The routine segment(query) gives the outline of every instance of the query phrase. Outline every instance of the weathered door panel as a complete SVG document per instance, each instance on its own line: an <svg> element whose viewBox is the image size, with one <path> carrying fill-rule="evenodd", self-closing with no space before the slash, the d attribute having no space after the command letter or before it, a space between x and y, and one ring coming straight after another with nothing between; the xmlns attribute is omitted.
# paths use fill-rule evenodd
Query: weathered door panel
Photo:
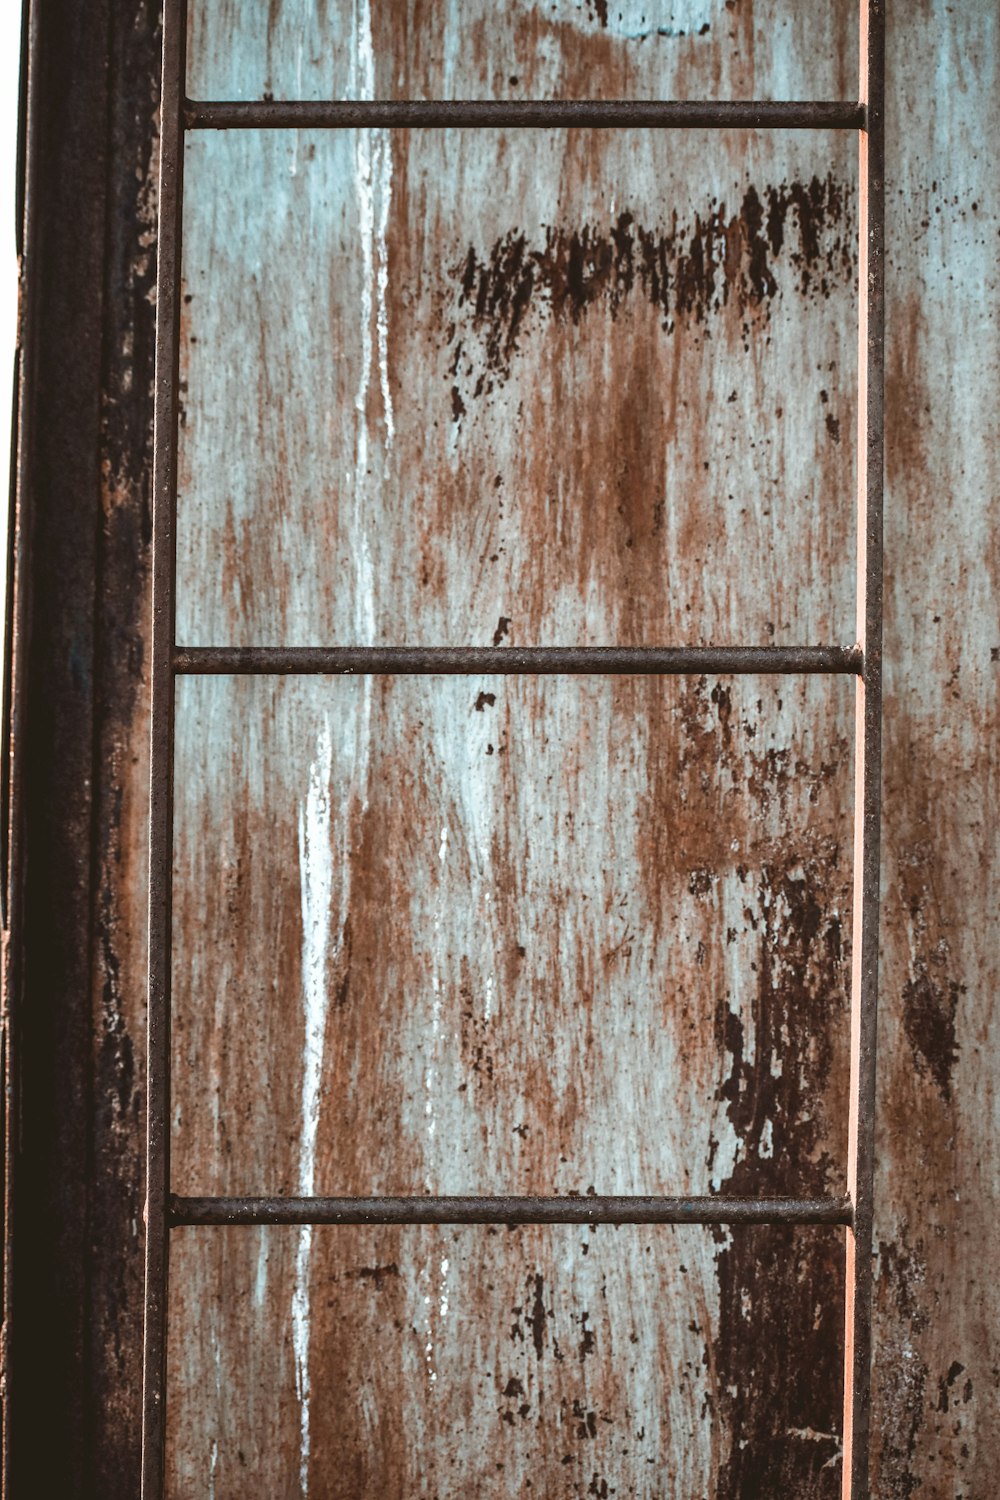
<svg viewBox="0 0 1000 1500"><path fill-rule="evenodd" d="M850 134L665 131L378 131L196 133L187 142L178 515L177 639L185 644L647 644L655 642L851 643L854 639L857 340L857 146Z"/></svg>
<svg viewBox="0 0 1000 1500"><path fill-rule="evenodd" d="M206 678L181 680L177 708L174 946L174 1184L179 1193L709 1193L839 1196L846 1190L849 957L851 911L854 687L849 679L503 678Z"/></svg>
<svg viewBox="0 0 1000 1500"><path fill-rule="evenodd" d="M500 6L485 0L359 0L347 5L310 0L192 0L188 52L188 92L194 99L467 98L673 98L848 99L855 96L858 76L858 6L851 0L772 0L766 4L737 0L559 0L546 4L520 0Z"/></svg>
<svg viewBox="0 0 1000 1500"><path fill-rule="evenodd" d="M182 679L177 690L174 903L174 1190L184 1193L840 1193L845 1189L854 686L839 679L359 679ZM185 645L793 643L855 639L858 149L850 134L558 131L297 131L191 135L186 144L176 638ZM174 1253L169 1394L172 1492L236 1493L251 1475L275 1494L571 1494L833 1496L841 1485L843 1248L840 1231L463 1230L184 1231ZM550 37L520 80L531 93L666 93L657 49L673 45L673 93L763 93L830 92L843 58L832 46L818 64L793 23L760 81L730 36L725 71L707 18L695 75L691 37L615 35L625 21L577 11L575 28L529 19ZM261 82L260 30L192 31L192 93L324 95L329 61L347 69L334 95L419 97L428 43L448 20L428 9L391 37L362 9L322 57L276 12ZM451 17L455 46L431 92L489 98L498 81L475 64Z"/></svg>
<svg viewBox="0 0 1000 1500"><path fill-rule="evenodd" d="M838 1236L823 1229L550 1228L248 1229L181 1230L175 1235L171 1309L173 1398L168 1441L168 1495L234 1500L247 1494L353 1500L363 1496L632 1496L650 1500L711 1495L833 1500L840 1492L838 1453L842 1396L842 1254Z"/></svg>
<svg viewBox="0 0 1000 1500"><path fill-rule="evenodd" d="M750 309L745 353L732 297L666 332L641 287L559 320L546 283L507 377L453 423L447 323L471 243L477 271L546 183L557 206L525 246L542 252L548 228L611 234L609 166L638 195L676 265L739 219L749 184L766 194L827 182L843 191L844 214L819 226L826 247L851 246L859 212L846 140L709 140L648 178L653 146L588 146L581 133L544 158L508 156L486 192L462 202L444 191L457 159L400 135L197 138L189 152L181 640L355 640L350 544L317 480L334 454L348 481L337 493L390 507L372 640L503 641L853 638L854 265L836 274L823 302L802 292L800 219L793 199L775 251L760 228L778 291ZM34 874L18 889L20 986L8 1025L24 1107L13 1151L15 1309L5 1330L13 1473L24 1492L134 1500L140 1423L151 413L157 8L34 0L33 215L23 319L28 446L20 514L17 659L31 775L17 784ZM308 1390L311 1493L492 1493L482 1451L509 1465L510 1492L836 1495L840 1403L843 1236L839 1230L178 1230L173 1239L168 1468L173 1495L301 1494L303 1395ZM999 1462L996 887L999 360L995 341L1000 39L993 1L895 0L888 8L887 594L873 1495L882 1500L992 1496ZM626 768L630 859L657 828L639 818L686 755L687 805L704 811L699 859L670 846L662 908L700 926L705 961L663 944L666 968L681 964L685 1004L731 1016L727 952L741 953L742 1057L702 1036L684 1098L697 1170L715 1119L722 1186L748 1192L796 1162L806 1188L839 1186L843 1093L841 989L824 1022L819 983L842 973L824 941L844 919L847 802L842 689L742 705L732 683L619 684L647 712L620 741L607 707L593 713L608 783ZM324 693L334 688L183 683L178 748L176 1170L194 1188L276 1189L302 1179L304 995L298 808L307 807ZM820 3L673 3L664 35L632 37L633 7L193 5L187 91L194 97L855 97L856 17ZM591 503L565 507L577 530L551 542L551 502L531 497L560 474L569 493L593 475L616 507L636 492L616 465L641 455L640 559L626 533L594 533ZM443 827L473 876L474 819L459 820L450 784L417 804L421 854L435 871ZM428 555L435 587L418 592L405 472L447 523L448 553ZM658 1126L609 1135L644 1165L680 1161L678 1101ZM486 721L525 711L519 685L480 713L469 700L448 727L453 767ZM316 1170L362 1162L325 1098L316 1125ZM352 414L344 431L312 430L306 360ZM547 1169L542 1131L506 1140L480 1167ZM347 154L335 232L308 207L339 149ZM688 516L683 547L652 546L653 492ZM381 269L395 444L386 467L379 363ZM745 884L725 851L726 820L737 812L757 843ZM484 501L502 466L519 475L516 530ZM371 489L356 489L364 322ZM482 599L444 562L499 554ZM497 921L467 943L483 977L505 930ZM696 417L656 455L675 390ZM208 426L210 385L240 421L237 439ZM591 852L623 836L612 806L602 826L588 803ZM785 995L801 996L817 1041L806 1057ZM278 950L290 953L286 1012L268 997ZM432 393L445 402L441 433L420 434L416 413ZM419 249L451 236L456 248L415 279ZM610 1063L581 1101L611 1110ZM402 719L381 719L403 785ZM750 519L722 507L736 464ZM409 1130L406 1167L424 1172L426 1133ZM209 1000L195 1003L211 932L228 934L212 949ZM770 758L761 767L734 724L745 716ZM621 1446L630 1439L653 1477L644 1491ZM369 928L387 919L373 882L363 898ZM609 862L572 857L603 893ZM392 164L383 260L379 173ZM546 384L559 370L571 399L544 407ZM793 925L788 882L817 906ZM791 988L745 971L768 955ZM542 807L566 806L568 784L537 789ZM295 324L300 291L312 292L314 318ZM356 185L369 164L373 198L362 209ZM512 786L490 791L491 812L511 805ZM280 361L297 349L303 390Z"/></svg>

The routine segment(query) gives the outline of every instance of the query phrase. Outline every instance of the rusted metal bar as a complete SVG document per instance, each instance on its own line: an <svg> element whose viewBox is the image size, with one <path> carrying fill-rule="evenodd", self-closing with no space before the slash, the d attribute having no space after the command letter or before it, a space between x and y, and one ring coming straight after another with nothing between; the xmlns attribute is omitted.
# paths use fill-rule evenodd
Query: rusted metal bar
<svg viewBox="0 0 1000 1500"><path fill-rule="evenodd" d="M640 674L653 675L704 674L860 674L864 665L861 647L549 647L179 647L173 655L175 673L187 675L392 674Z"/></svg>
<svg viewBox="0 0 1000 1500"><path fill-rule="evenodd" d="M186 0L165 0L163 20L154 428L152 582L152 726L151 730L147 1062L147 1165L143 1363L142 1500L159 1500L163 1493L169 1252L170 1092L170 1022L174 702L173 646L174 640L176 476L180 327L183 160L183 100L186 33Z"/></svg>
<svg viewBox="0 0 1000 1500"><path fill-rule="evenodd" d="M884 352L884 78L885 20L883 0L867 0L862 9L861 87L867 103L867 131L860 139L860 285L862 289L859 336L858 629L865 653L864 671L857 688L857 724L851 1086L848 1179L855 1219L847 1241L844 1491L849 1500L868 1500L869 1487L872 1330L872 1262L880 869L883 576Z"/></svg>
<svg viewBox="0 0 1000 1500"><path fill-rule="evenodd" d="M313 1197L172 1197L169 1216L173 1226L278 1225L586 1224L812 1224L849 1225L852 1221L851 1202L846 1198L814 1199L744 1199L728 1197L586 1196L507 1196Z"/></svg>
<svg viewBox="0 0 1000 1500"><path fill-rule="evenodd" d="M594 127L609 128L787 129L852 130L864 127L864 105L854 101L638 101L580 100L368 101L189 101L184 109L187 129L316 128L409 128L516 127L550 128Z"/></svg>

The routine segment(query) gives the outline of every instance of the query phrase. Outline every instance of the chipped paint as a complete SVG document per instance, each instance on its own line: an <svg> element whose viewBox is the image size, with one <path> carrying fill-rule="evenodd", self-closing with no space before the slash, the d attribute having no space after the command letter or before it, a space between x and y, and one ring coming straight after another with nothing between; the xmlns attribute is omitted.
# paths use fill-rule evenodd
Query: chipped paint
<svg viewBox="0 0 1000 1500"><path fill-rule="evenodd" d="M352 642L406 644L591 644L671 641L852 642L855 631L853 446L835 439L856 420L856 167L850 141L802 135L681 137L669 132L391 132L392 186L377 190L372 132L301 132L299 176L289 179L281 137L254 131L191 136L187 147L188 209L178 516L178 634L184 644ZM608 226L607 181L624 207ZM303 255L317 269L302 297ZM590 440L595 411L600 413L601 443ZM387 214L384 256L377 227Z"/></svg>
<svg viewBox="0 0 1000 1500"><path fill-rule="evenodd" d="M292 770L331 725L330 825L337 843L328 990L330 1007L316 1143L316 1191L704 1191L712 1176L780 1191L841 1191L844 1171L848 958L832 934L850 891L851 684L730 682L490 679L182 680L178 711L178 922L194 931L182 891L198 896L199 967L175 966L175 1088L184 1104L173 1146L177 1189L237 1191L298 1181L302 1041L291 1047L284 995L302 993L301 889L253 851L295 841L300 798ZM671 1430L701 1434L668 1461L701 1486L713 1472L752 1476L751 1455L732 1468L743 1423L758 1428L772 1460L803 1495L827 1496L836 1446L789 1435L788 1428L838 1431L840 1239L794 1233L778 1251L743 1234L700 1238L697 1269L624 1232L613 1242L621 1277L662 1277L648 1295L681 1311L660 1333L668 1354L635 1368L643 1414L630 1443L659 1467L670 1438L652 1408L667 1402ZM585 1389L554 1398L542 1373L579 1344L592 1359L598 1288L576 1301L564 1264L539 1230L517 1295L516 1344L530 1350L539 1375L513 1368L535 1417L514 1416L526 1463L540 1461L538 1432L585 1429L617 1431L634 1405L616 1405L618 1342L612 1338ZM441 1441L465 1474L477 1439L460 1442L449 1425L467 1400L453 1361L468 1339L482 1251L475 1238L417 1237L406 1262L374 1232L361 1240L362 1267L393 1263L413 1293L397 1316L418 1342L419 1365L403 1367L440 1406ZM760 1263L780 1287L792 1246L803 1304L794 1326L794 1359L823 1374L807 1396L776 1397L773 1369L741 1361L747 1319L774 1315L751 1278ZM331 1363L335 1324L317 1296L311 1304L310 1489L329 1483L320 1434L324 1382L363 1379L346 1350ZM217 1284L223 1317L232 1275L256 1286L260 1249L240 1272L230 1258L193 1271L176 1296ZM316 1229L312 1236L312 1286L329 1285L350 1247ZM216 1151L193 1084L210 1067L218 1077L223 1138ZM711 1040L720 994L743 1039L735 1054ZM620 1451L586 1474L620 1490L632 1471ZM296 1285L297 1264L267 1261L271 1299ZM673 1385L671 1352L691 1342L695 1385ZM203 985L240 1021L225 1031L196 1002ZM197 1487L198 1442L189 1426L176 1471ZM549 1286L558 1285L574 1334L549 1321ZM279 1341L268 1335L276 1364L265 1384L293 1378ZM618 1279L605 1315L617 1322L632 1295ZM728 1399L717 1381L723 1364L741 1399ZM232 861L233 879L219 887L214 860ZM221 1453L245 1444L235 1418ZM590 1263L586 1235L573 1264ZM386 1445L379 1464L404 1463ZM797 856L775 864L791 839ZM705 1350L708 1316L717 1347Z"/></svg>
<svg viewBox="0 0 1000 1500"><path fill-rule="evenodd" d="M849 216L823 233L850 243L855 177L838 143L727 141L601 149L576 141L324 139L192 140L181 503L182 624L187 639L457 641L852 639L851 276L837 275L829 299L802 297L798 219L767 262L781 295L715 307L724 266L670 333L640 280L614 307L597 263L625 211L644 235L722 233L747 197L830 180ZM674 697L624 688L617 702L529 695L483 679L463 699L340 695L330 716L333 884L316 1168L331 1186L370 1186L372 1163L393 1162L417 1191L428 1179L500 1186L664 1181L685 1164L716 1189L759 1172L833 1186L844 1079L822 985L843 975L830 934L848 923L846 709L709 683ZM874 1476L879 1499L992 1494L998 1458L996 965L998 368L991 311L996 296L998 36L993 6L890 6L887 668ZM778 1473L781 1494L828 1495L839 1465L834 1306L843 1269L818 1230L771 1242L760 1231L315 1232L309 1373L312 1494L522 1493L752 1496ZM49 734L31 771L48 816L76 771L94 794L94 828L59 826L74 890L45 889L42 936L92 960L53 1039L66 1049L90 1005L86 1099L60 1101L89 1154L77 1181L56 1155L44 1187L81 1206L81 1247L52 1282L41 1403L67 1440L32 1454L29 1485L62 1463L53 1491L135 1496L140 1353L148 510L157 13L147 4L112 10L108 66L87 67L88 87L110 79L112 110L97 111L114 210L72 249L106 246L100 340L102 474L82 518L64 496L67 428L45 427L46 458L60 459L53 532L96 535L100 592L72 620L95 620L95 729L71 723L72 751L45 782ZM299 814L327 702L318 688L278 700L184 683L179 698L175 1122L179 1187L296 1190L304 1140L303 910L295 869ZM679 2L648 37L636 3L408 0L370 10L373 97L850 97L856 85L856 6ZM301 1433L292 1305L300 1273L297 1230L179 1232L171 1304L170 1487L175 1496L300 1493ZM365 8L289 0L194 0L192 95L342 97L350 91ZM542 282L500 382L474 397L492 327L457 302L470 244L482 280L511 234L547 266L585 244L595 260L577 316ZM442 989L436 1160L420 1112L432 956ZM371 1128L333 1119L334 1084L363 1103L368 1065ZM461 336L479 364L454 394L448 367ZM570 1025L557 1059L563 1092L546 1077L556 1020ZM356 1017L374 994L389 1050ZM572 1005L557 978L583 974L591 1001ZM73 39L109 22L100 6L75 17ZM81 912L84 869L93 870L94 907ZM424 943L435 900L451 917ZM632 1083L641 1063L656 1075L650 1095ZM427 900L408 889L427 857ZM369 868L345 896L339 874ZM426 1378L429 1311L436 1381Z"/></svg>

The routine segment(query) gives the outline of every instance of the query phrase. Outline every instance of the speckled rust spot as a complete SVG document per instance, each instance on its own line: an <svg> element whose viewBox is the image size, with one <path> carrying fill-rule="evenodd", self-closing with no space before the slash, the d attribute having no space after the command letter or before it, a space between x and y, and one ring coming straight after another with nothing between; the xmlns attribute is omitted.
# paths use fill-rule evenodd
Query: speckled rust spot
<svg viewBox="0 0 1000 1500"><path fill-rule="evenodd" d="M714 203L690 223L645 227L627 210L608 226L554 227L547 230L543 244L532 244L521 230L511 229L484 255L470 245L463 264L451 270L459 288L451 324L453 406L456 422L464 413L467 402L509 379L511 364L536 315L543 310L558 322L578 323L592 306L603 304L615 320L623 304L634 294L647 300L660 314L663 329L671 333L678 321L699 325L731 303L744 318L763 310L783 289L827 298L832 286L852 279L856 262L851 190L830 176L762 188L748 186L737 209L730 213L725 203ZM482 345L483 367L469 357L465 330L474 330Z"/></svg>

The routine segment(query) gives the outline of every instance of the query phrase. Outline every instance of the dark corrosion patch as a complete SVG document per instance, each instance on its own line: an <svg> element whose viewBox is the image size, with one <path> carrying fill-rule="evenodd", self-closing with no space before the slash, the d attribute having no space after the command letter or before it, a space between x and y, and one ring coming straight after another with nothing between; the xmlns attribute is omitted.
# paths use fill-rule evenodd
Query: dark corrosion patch
<svg viewBox="0 0 1000 1500"><path fill-rule="evenodd" d="M958 1056L956 1028L956 1015L959 999L966 987L953 980L935 980L921 962L903 989L903 1024L919 1072L930 1076L946 1103L951 1101L951 1075Z"/></svg>
<svg viewBox="0 0 1000 1500"><path fill-rule="evenodd" d="M743 922L755 942L747 993L738 1006L722 994L717 1001L713 1049L730 1063L716 1094L737 1144L728 1164L721 1166L722 1143L713 1142L709 1164L717 1191L747 1197L769 1192L807 1197L841 1189L844 1163L835 1159L828 1116L837 1113L829 1082L841 1064L846 1031L850 947L841 915L849 908L849 862L833 832L809 825L798 834L763 844L735 869L743 891ZM841 1490L844 1259L843 1236L815 1229L745 1228L717 1231L718 1330L707 1358L719 1373L716 1395L720 1427L731 1436L721 1465L717 1493L729 1500L835 1500ZM685 727L692 761L745 778L751 794L764 806L784 807L791 786L809 776L828 777L847 752L840 742L822 748L811 766L789 748L773 748L745 764L734 741L733 705L728 687L689 687ZM692 893L709 900L712 872L697 867L690 876ZM714 718L719 733L709 739L704 731Z"/></svg>
<svg viewBox="0 0 1000 1500"><path fill-rule="evenodd" d="M544 318L578 326L592 308L603 308L614 321L629 301L640 297L655 308L668 335L679 325L702 325L728 307L743 317L746 340L751 315L767 315L769 303L785 291L826 299L834 288L854 279L857 255L851 189L830 176L763 187L748 186L736 211L715 199L691 221L682 224L675 213L669 226L643 227L631 212L623 211L612 224L546 227L543 243L533 244L522 229L512 228L484 254L471 244L463 261L450 271L458 289L455 306L446 320L454 417L459 421L469 402L505 382L528 330Z"/></svg>

